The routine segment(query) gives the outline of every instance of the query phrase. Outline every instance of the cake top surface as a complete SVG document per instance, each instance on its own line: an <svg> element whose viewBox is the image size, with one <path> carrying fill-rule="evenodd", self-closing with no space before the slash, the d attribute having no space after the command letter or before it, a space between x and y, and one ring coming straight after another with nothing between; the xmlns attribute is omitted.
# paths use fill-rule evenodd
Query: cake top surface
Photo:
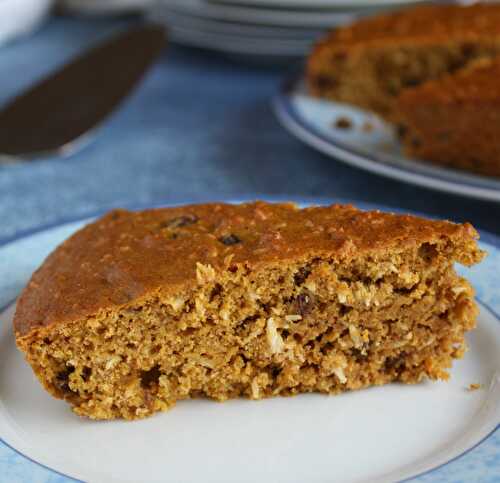
<svg viewBox="0 0 500 483"><path fill-rule="evenodd" d="M464 68L454 73L446 75L437 79L428 81L420 85L413 88L407 88L400 95L399 102L408 103L426 103L424 102L459 103L462 101L486 101L489 103L492 101L500 102L500 84L498 81L500 78L500 59L484 59L479 60Z"/></svg>
<svg viewBox="0 0 500 483"><path fill-rule="evenodd" d="M19 299L14 322L16 334L22 336L40 328L86 318L102 310L113 310L136 301L158 290L172 295L197 286L199 264L210 265L215 270L231 270L240 264L254 270L264 266L308 259L317 256L347 261L366 252L388 250L448 238L454 241L470 241L478 236L470 224L460 225L445 221L430 221L413 216L361 211L349 205L337 205L300 209L292 204L272 204L257 202L241 205L219 204L192 205L135 212L116 210L81 229L55 250L35 273Z"/></svg>
<svg viewBox="0 0 500 483"><path fill-rule="evenodd" d="M491 38L500 36L500 4L483 4L479 3L468 6L452 5L426 5L405 9L394 13L379 15L358 21L351 25L333 31L320 45L333 45L344 46L377 42L386 43L400 43L404 41L431 42L435 40L441 40L453 41L454 39L467 40L468 38L472 41L478 38Z"/></svg>

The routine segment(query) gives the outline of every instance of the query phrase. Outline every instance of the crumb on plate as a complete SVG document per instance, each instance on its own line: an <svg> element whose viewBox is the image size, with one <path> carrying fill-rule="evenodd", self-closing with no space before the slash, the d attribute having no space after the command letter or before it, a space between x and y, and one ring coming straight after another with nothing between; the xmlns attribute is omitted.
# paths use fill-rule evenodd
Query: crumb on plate
<svg viewBox="0 0 500 483"><path fill-rule="evenodd" d="M481 389L482 385L478 383L472 383L468 386L467 390L471 392L474 391Z"/></svg>
<svg viewBox="0 0 500 483"><path fill-rule="evenodd" d="M352 121L348 118L344 116L341 116L336 119L334 126L338 129L350 129L354 126L353 125Z"/></svg>

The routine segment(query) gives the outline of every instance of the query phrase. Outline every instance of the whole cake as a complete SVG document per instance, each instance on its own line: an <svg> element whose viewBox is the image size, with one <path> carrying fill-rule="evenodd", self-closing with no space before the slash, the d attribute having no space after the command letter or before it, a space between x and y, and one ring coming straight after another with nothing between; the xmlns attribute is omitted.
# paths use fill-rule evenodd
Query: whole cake
<svg viewBox="0 0 500 483"><path fill-rule="evenodd" d="M417 87L404 90L398 98L396 108L397 118L400 125L399 132L408 155L447 166L464 169L485 175L500 176L500 57L494 60L483 59L453 74L446 75L438 80L429 81Z"/></svg>
<svg viewBox="0 0 500 483"><path fill-rule="evenodd" d="M426 5L365 19L334 31L317 45L308 59L307 76L309 88L313 94L334 100L353 104L376 112L392 120L397 97L404 90L460 69L472 61L481 58L491 58L500 54L500 4L489 3L466 6L454 5Z"/></svg>
<svg viewBox="0 0 500 483"><path fill-rule="evenodd" d="M475 230L470 226L379 212L363 212L351 206L338 205L300 209L294 205L257 202L239 205L219 204L195 205L136 212L114 211L79 231L54 251L34 274L18 301L14 324L17 344L45 388L55 397L67 400L77 414L97 419L138 419L169 408L178 400L203 396L221 400L243 396L255 399L316 391L332 394L395 381L415 383L425 378L445 379L453 358L461 357L465 348L464 333L474 327L477 310L471 286L454 271L454 261L468 266L480 261L484 253L477 247Z"/></svg>

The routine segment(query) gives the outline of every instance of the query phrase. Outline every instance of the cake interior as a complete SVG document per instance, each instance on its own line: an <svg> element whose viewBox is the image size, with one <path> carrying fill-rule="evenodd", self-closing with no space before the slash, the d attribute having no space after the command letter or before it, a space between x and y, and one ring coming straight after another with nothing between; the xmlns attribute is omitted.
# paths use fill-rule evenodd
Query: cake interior
<svg viewBox="0 0 500 483"><path fill-rule="evenodd" d="M341 41L322 44L310 59L309 64L308 83L313 94L318 96L356 105L363 108L374 111L392 121L394 117L395 100L404 89L414 87L430 80L438 79L444 75L453 73L480 59L493 58L500 54L500 40L493 37L488 42L475 40L439 42L440 43L402 41L393 43L379 42L379 45L364 49L363 46L354 46L346 50Z"/></svg>
<svg viewBox="0 0 500 483"><path fill-rule="evenodd" d="M474 327L476 310L470 285L454 271L454 260L468 265L477 261L472 241L455 244L448 239L439 239L435 244L414 242L399 249L362 254L354 260L341 260L312 255L292 263L251 269L242 265L230 265L217 274L210 265L197 264L197 287L173 295L159 288L155 294L117 309L99 312L84 320L63 324L21 338L19 342L42 383L52 394L71 403L76 413L96 419L141 418L171 407L178 399L206 397L221 401L241 396L256 399L278 395L292 395L305 392L337 393L396 381L415 384L424 378L445 379L453 358L461 357L465 349L464 333Z"/></svg>
<svg viewBox="0 0 500 483"><path fill-rule="evenodd" d="M465 169L480 174L492 176L500 176L500 146L498 142L498 128L500 121L500 87L496 81L500 75L500 58L493 61L478 61L452 75L442 78L436 82L429 82L416 88L407 90L399 97L397 105L399 127L398 133L403 144L407 155L449 167Z"/></svg>

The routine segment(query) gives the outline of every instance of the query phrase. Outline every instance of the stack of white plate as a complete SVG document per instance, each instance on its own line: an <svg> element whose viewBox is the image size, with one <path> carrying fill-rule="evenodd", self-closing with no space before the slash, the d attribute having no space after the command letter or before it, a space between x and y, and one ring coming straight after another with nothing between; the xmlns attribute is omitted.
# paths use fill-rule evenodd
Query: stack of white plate
<svg viewBox="0 0 500 483"><path fill-rule="evenodd" d="M149 13L150 17L168 25L171 40L182 44L236 54L246 54L262 56L301 56L307 53L315 40L327 30L353 21L358 18L388 9L401 7L422 2L417 0L157 0Z"/></svg>
<svg viewBox="0 0 500 483"><path fill-rule="evenodd" d="M62 8L64 12L68 12L77 14L92 15L106 15L119 14L131 12L139 12L143 11L149 7L154 3L154 0L57 0L58 5Z"/></svg>
<svg viewBox="0 0 500 483"><path fill-rule="evenodd" d="M21 35L29 33L41 24L42 21L46 19L51 8L54 0L0 0L0 44L4 42L9 41Z"/></svg>

